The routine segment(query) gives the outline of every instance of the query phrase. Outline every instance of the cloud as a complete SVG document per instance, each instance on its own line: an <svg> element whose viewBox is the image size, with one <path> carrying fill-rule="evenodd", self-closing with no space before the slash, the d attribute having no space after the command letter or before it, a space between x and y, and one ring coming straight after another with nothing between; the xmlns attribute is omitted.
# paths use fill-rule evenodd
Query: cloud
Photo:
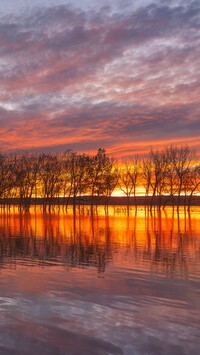
<svg viewBox="0 0 200 355"><path fill-rule="evenodd" d="M78 149L94 150L103 145L111 151L118 142L122 147L127 142L129 146L134 141L143 143L147 141L158 142L198 136L200 130L199 111L199 99L200 95L199 74L200 37L199 24L200 6L198 1L186 2L180 1L172 7L164 1L136 7L129 14L120 10L120 1L118 5L118 12L113 12L112 7L86 11L67 5L48 7L32 10L31 14L8 17L0 22L0 78L1 82L0 95L0 128L2 149L10 150L27 149L60 149L68 144Z"/></svg>

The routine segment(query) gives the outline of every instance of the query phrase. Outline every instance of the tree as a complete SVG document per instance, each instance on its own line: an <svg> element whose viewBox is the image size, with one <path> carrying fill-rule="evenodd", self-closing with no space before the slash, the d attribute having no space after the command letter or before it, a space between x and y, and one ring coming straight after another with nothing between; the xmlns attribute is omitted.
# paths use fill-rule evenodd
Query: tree
<svg viewBox="0 0 200 355"><path fill-rule="evenodd" d="M10 197L10 193L13 188L14 187L16 182L16 178L14 172L14 170L16 158L15 156L5 156L4 154L0 154L0 196L1 198Z"/></svg>
<svg viewBox="0 0 200 355"><path fill-rule="evenodd" d="M151 181L152 197L152 205L155 196L160 196L160 197L164 194L165 190L165 181L167 168L168 162L163 151L160 152L151 150L149 157L151 161L152 167L152 177Z"/></svg>
<svg viewBox="0 0 200 355"><path fill-rule="evenodd" d="M119 176L118 185L120 189L127 197L128 205L129 205L130 196L132 195L136 198L136 191L138 184L138 180L140 172L140 169L141 165L138 156L136 156L133 158L128 160L124 160L122 165L120 166L119 171Z"/></svg>
<svg viewBox="0 0 200 355"><path fill-rule="evenodd" d="M145 189L145 195L148 197L151 191L152 179L153 174L153 170L152 163L150 157L143 159L142 166L142 177L143 185Z"/></svg>
<svg viewBox="0 0 200 355"><path fill-rule="evenodd" d="M25 155L20 155L16 157L15 166L15 172L16 182L15 186L17 193L21 200L21 203L30 204L30 200L32 197L37 195L37 188L40 163L39 162L39 157L38 155L30 154L23 154Z"/></svg>
<svg viewBox="0 0 200 355"><path fill-rule="evenodd" d="M50 199L54 197L58 197L61 191L62 187L62 168L61 161L58 156L49 154L43 154L39 156L39 162L40 166L39 173L39 182L41 189L41 196L47 199Z"/></svg>
<svg viewBox="0 0 200 355"><path fill-rule="evenodd" d="M65 190L65 194L67 193L68 197L73 196L73 201L74 205L75 203L76 196L80 195L86 192L88 184L88 168L90 160L89 156L85 154L77 154L77 153L70 150L69 150L65 153L64 166L64 172Z"/></svg>
<svg viewBox="0 0 200 355"><path fill-rule="evenodd" d="M188 204L189 208L191 206L192 198L196 193L200 192L200 165L196 165L196 166L188 171L187 175L184 176L184 179L183 184L185 192L185 196L187 195L189 196L188 200Z"/></svg>
<svg viewBox="0 0 200 355"><path fill-rule="evenodd" d="M196 156L194 152L187 146L183 146L179 147L175 146L172 146L168 148L167 147L165 153L167 157L167 159L171 167L172 171L174 171L175 175L173 179L173 186L175 183L176 188L172 187L176 192L178 196L178 204L180 204L180 199L181 193L184 193L184 181L192 168L193 168L196 158Z"/></svg>
<svg viewBox="0 0 200 355"><path fill-rule="evenodd" d="M91 196L91 197L104 195L110 191L114 188L113 183L115 183L116 179L116 178L115 174L111 179L113 168L113 160L109 158L106 154L106 153L105 149L99 148L97 154L94 156L90 157L89 164L88 177L89 187L88 191ZM108 191L105 193L106 189Z"/></svg>

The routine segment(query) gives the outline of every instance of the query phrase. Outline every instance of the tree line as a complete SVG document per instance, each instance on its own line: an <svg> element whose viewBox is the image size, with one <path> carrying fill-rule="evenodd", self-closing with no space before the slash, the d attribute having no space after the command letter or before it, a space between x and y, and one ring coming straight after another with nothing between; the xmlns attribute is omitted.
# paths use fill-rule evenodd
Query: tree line
<svg viewBox="0 0 200 355"><path fill-rule="evenodd" d="M95 155L82 154L69 150L61 154L36 154L0 155L0 199L7 199L16 198L22 201L29 201L33 198L42 198L48 200L60 197L71 199L75 202L77 197L86 195L91 197L91 201L96 196L110 197L114 190L118 189L128 200L133 196L136 198L139 189L143 188L145 196L147 196L151 199L151 203L154 204L155 200L163 196L176 197L176 203L179 204L182 195L188 196L188 201L191 201L192 197L200 191L200 164L196 155L190 147L186 146L169 146L160 151L151 150L145 158L141 159L138 155L120 162L107 155L105 149L99 148Z"/></svg>
<svg viewBox="0 0 200 355"><path fill-rule="evenodd" d="M143 186L145 192L145 196L151 196L151 202L153 205L156 199L161 205L163 196L167 196L173 200L173 197L176 197L176 204L179 205L181 196L189 197L187 199L188 204L190 204L193 196L200 192L200 163L197 155L189 146L169 146L160 151L156 151L151 149L146 158L141 160L137 156L131 159L124 161L119 171L119 181L118 183L120 188L128 198L132 195L136 196L138 187Z"/></svg>

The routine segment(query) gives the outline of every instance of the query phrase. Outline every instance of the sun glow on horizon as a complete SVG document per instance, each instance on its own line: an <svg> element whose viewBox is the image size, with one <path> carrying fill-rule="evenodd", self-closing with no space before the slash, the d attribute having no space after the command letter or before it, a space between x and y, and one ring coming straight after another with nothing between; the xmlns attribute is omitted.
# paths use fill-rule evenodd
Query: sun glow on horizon
<svg viewBox="0 0 200 355"><path fill-rule="evenodd" d="M126 197L126 194L119 188L115 188L113 192L112 191L112 196L115 197ZM142 186L138 186L136 189L136 196L144 196L146 195L145 190L146 189ZM130 196L132 197L135 195L131 194Z"/></svg>

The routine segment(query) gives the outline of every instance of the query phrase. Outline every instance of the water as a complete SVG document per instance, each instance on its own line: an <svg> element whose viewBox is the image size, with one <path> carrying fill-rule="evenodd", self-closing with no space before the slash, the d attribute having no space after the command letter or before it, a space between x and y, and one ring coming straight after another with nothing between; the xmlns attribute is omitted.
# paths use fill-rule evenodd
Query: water
<svg viewBox="0 0 200 355"><path fill-rule="evenodd" d="M16 207L8 211L2 211L0 217L0 354L89 354L93 355L118 354L130 355L135 354L181 354L198 355L200 347L200 296L200 208L192 209L190 214L182 209L178 212L168 208L160 213L149 214L142 208L132 209L128 218L125 207L110 207L107 215L102 207L91 216L89 206L78 212L75 219L69 209L68 214L58 210L44 215L39 208L28 213L19 213Z"/></svg>

